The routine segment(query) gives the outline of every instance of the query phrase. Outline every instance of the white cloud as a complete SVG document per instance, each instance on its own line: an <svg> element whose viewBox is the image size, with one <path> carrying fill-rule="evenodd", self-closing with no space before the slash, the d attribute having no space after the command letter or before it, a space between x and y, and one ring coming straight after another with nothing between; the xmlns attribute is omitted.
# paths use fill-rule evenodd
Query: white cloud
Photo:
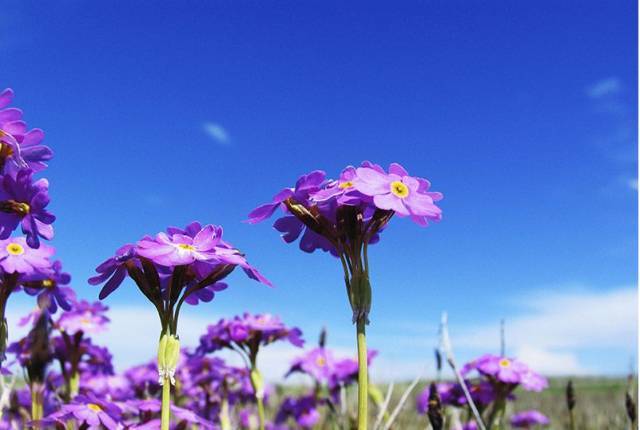
<svg viewBox="0 0 640 430"><path fill-rule="evenodd" d="M204 122L203 125L203 129L206 134L212 139L219 144L226 145L230 143L229 135L225 128L219 124L212 122Z"/></svg>
<svg viewBox="0 0 640 430"><path fill-rule="evenodd" d="M622 87L620 80L616 77L610 77L594 83L587 88L587 95L594 99L598 99L609 96L617 94L621 91Z"/></svg>
<svg viewBox="0 0 640 430"><path fill-rule="evenodd" d="M638 191L638 179L636 178L631 178L633 179L629 179L627 183L630 189L631 188L633 190Z"/></svg>
<svg viewBox="0 0 640 430"><path fill-rule="evenodd" d="M557 348L622 347L635 344L637 328L637 290L633 287L626 287L607 291L593 291L581 289L572 289L568 291L544 290L521 298L520 305L526 310L521 314L512 318L507 318L506 324L507 340L512 347L535 346L539 348ZM495 324L468 329L458 342L471 346L480 346L489 341L495 344L496 332Z"/></svg>

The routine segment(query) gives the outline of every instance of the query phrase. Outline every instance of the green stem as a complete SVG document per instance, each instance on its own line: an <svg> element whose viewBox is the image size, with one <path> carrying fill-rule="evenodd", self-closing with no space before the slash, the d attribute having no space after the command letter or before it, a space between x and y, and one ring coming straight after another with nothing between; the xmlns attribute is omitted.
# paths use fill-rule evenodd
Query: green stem
<svg viewBox="0 0 640 430"><path fill-rule="evenodd" d="M220 420L221 430L231 430L231 424L229 414L229 404L226 394L222 399L220 414Z"/></svg>
<svg viewBox="0 0 640 430"><path fill-rule="evenodd" d="M260 430L265 430L265 415L263 399L264 397L264 385L261 373L259 371L256 365L256 359L255 354L251 357L251 365L250 378L253 390L255 395L257 406L258 411L259 427Z"/></svg>
<svg viewBox="0 0 640 430"><path fill-rule="evenodd" d="M161 419L161 430L169 430L170 420L170 400L171 402L170 395L171 383L169 379L165 377L163 382L162 389L162 396Z"/></svg>
<svg viewBox="0 0 640 430"><path fill-rule="evenodd" d="M80 376L78 371L77 370L72 373L72 374L69 381L69 398L70 400L74 398L79 392Z"/></svg>
<svg viewBox="0 0 640 430"><path fill-rule="evenodd" d="M259 418L259 429L261 430L265 430L265 413L264 409L263 398L257 398L258 420Z"/></svg>
<svg viewBox="0 0 640 430"><path fill-rule="evenodd" d="M574 430L576 429L575 424L575 419L573 410L569 410L569 428L570 430Z"/></svg>
<svg viewBox="0 0 640 430"><path fill-rule="evenodd" d="M359 318L357 322L357 338L358 360L358 430L367 430L368 408L368 367L366 340L365 327L365 318Z"/></svg>
<svg viewBox="0 0 640 430"><path fill-rule="evenodd" d="M43 419L43 391L41 385L38 383L31 383L31 417L33 421L37 421ZM39 424L35 424L33 428L40 428Z"/></svg>

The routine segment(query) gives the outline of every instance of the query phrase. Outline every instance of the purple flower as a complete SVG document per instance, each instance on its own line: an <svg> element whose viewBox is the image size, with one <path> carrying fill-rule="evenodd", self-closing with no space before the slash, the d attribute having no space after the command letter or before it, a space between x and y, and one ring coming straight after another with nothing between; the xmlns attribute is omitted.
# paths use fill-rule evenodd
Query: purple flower
<svg viewBox="0 0 640 430"><path fill-rule="evenodd" d="M306 352L293 360L287 375L298 372L307 374L313 378L317 383L328 383L333 371L336 361L331 350L321 347L317 347Z"/></svg>
<svg viewBox="0 0 640 430"><path fill-rule="evenodd" d="M412 216L420 224L424 224L420 221L441 220L441 210L433 203L443 198L441 194L428 191L430 184L426 179L411 177L400 164L392 163L389 167L389 173L387 174L371 167L361 167L356 170L356 176L352 182L355 189L365 195L373 197L373 201L376 207L383 210L392 210L400 216Z"/></svg>
<svg viewBox="0 0 640 430"><path fill-rule="evenodd" d="M544 426L549 425L550 421L545 415L536 410L530 410L517 413L512 416L510 421L512 426L516 428L524 428L528 429L537 425Z"/></svg>
<svg viewBox="0 0 640 430"><path fill-rule="evenodd" d="M106 314L108 308L99 302L89 303L88 301L82 300L73 304L73 309L62 314L56 324L61 330L72 336L79 332L93 334L103 332L106 328L107 323L110 321Z"/></svg>
<svg viewBox="0 0 640 430"><path fill-rule="evenodd" d="M168 283L177 280L170 275L175 270L186 270L179 278L183 283L173 288L172 294L176 294L185 289L185 300L192 304L211 300L215 292L220 291L225 284L217 283L238 265L251 278L267 285L272 284L247 262L243 254L222 239L222 227L210 225L202 227L196 221L183 230L171 227L153 237L146 236L134 245L126 245L117 250L116 255L106 260L96 268L97 275L88 280L91 285L105 284L100 293L100 299L104 299L119 286L127 275L134 271L133 278L149 299L158 300L158 290L167 291ZM152 266L144 265L145 260L151 262ZM151 276L143 282L142 277Z"/></svg>
<svg viewBox="0 0 640 430"><path fill-rule="evenodd" d="M37 249L31 248L24 237L15 237L4 240L0 240L0 267L7 273L19 273L23 275L32 275L36 273L45 273L51 269L51 261L48 259L54 254L54 248L43 244Z"/></svg>
<svg viewBox="0 0 640 430"><path fill-rule="evenodd" d="M11 175L5 175L0 182L0 239L7 239L20 223L23 232L27 237L27 244L36 249L39 245L39 236L50 241L53 237L53 228L51 224L55 221L55 217L45 209L49 202L48 183L47 179L40 179L34 182L32 177L33 172L29 170L20 170L14 179Z"/></svg>
<svg viewBox="0 0 640 430"><path fill-rule="evenodd" d="M209 225L200 230L194 237L187 235L177 233L170 236L163 232L157 234L155 239L143 239L137 243L137 251L138 255L151 259L155 263L163 266L172 267L182 265L188 265L198 261L202 262L216 260L218 256L216 252L216 247L221 240L222 232L222 228Z"/></svg>
<svg viewBox="0 0 640 430"><path fill-rule="evenodd" d="M300 429L311 429L317 424L320 418L320 414L317 409L319 402L315 394L311 394L299 397L286 397L280 407L275 420L276 424L281 424L285 423L291 418L295 420Z"/></svg>
<svg viewBox="0 0 640 430"><path fill-rule="evenodd" d="M186 297L185 302L191 305L196 305L200 302L208 303L215 297L215 293L222 291L228 288L228 284L221 282L215 282L217 283L208 286L202 289L196 291L190 295Z"/></svg>
<svg viewBox="0 0 640 430"><path fill-rule="evenodd" d="M36 172L46 169L46 164L53 156L51 149L41 144L45 133L40 129L28 130L26 123L22 119L22 110L15 108L7 108L14 96L12 89L5 89L0 94L0 157L5 168L5 172L15 176L18 170L26 167Z"/></svg>
<svg viewBox="0 0 640 430"><path fill-rule="evenodd" d="M75 292L69 287L65 287L71 282L71 277L68 273L62 272L62 263L59 261L55 261L48 273L39 274L23 282L25 292L30 295L38 295L37 301L40 309L47 309L50 314L56 313L58 305L63 309L67 311L71 309L71 301L75 301Z"/></svg>
<svg viewBox="0 0 640 430"><path fill-rule="evenodd" d="M94 285L98 285L106 282L99 294L99 299L103 300L116 289L117 289L125 278L127 274L126 264L136 256L136 250L135 246L131 244L127 244L116 250L115 256L111 257L99 265L96 269L97 275L89 279L89 284Z"/></svg>
<svg viewBox="0 0 640 430"><path fill-rule="evenodd" d="M122 429L120 422L122 412L120 408L115 404L99 398L90 393L85 396L83 395L76 396L71 403L62 406L60 410L51 414L42 421L45 423L53 423L58 422L63 424L73 419L77 420L79 424L85 425L88 430L100 430L104 427L110 430Z"/></svg>
<svg viewBox="0 0 640 430"><path fill-rule="evenodd" d="M464 375L475 369L482 375L488 378L490 382L505 384L512 386L520 385L527 390L536 391L540 391L547 387L548 383L546 379L540 375L534 372L525 364L516 359L486 354L465 365L461 372Z"/></svg>
<svg viewBox="0 0 640 430"><path fill-rule="evenodd" d="M201 336L197 353L204 354L221 349L235 349L239 347L245 349L257 348L261 345L267 345L279 340L286 340L295 346L300 347L304 344L301 329L286 327L278 317L269 314L253 315L246 313L241 316L237 316L229 320L222 319L217 324L207 326L207 333Z"/></svg>

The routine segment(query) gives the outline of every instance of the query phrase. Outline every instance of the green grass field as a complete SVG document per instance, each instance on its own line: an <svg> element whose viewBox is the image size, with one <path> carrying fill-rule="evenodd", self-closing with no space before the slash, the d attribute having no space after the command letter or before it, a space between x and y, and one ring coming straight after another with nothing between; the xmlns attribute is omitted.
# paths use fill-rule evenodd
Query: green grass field
<svg viewBox="0 0 640 430"><path fill-rule="evenodd" d="M576 401L575 411L576 430L622 430L630 428L625 406L625 393L628 386L626 378L573 378ZM551 378L549 388L540 393L516 391L516 400L509 405L507 416L515 412L533 409L541 411L551 419L551 424L548 428L555 430L568 429L568 417L565 393L567 378ZM418 393L424 389L426 382L419 384L409 398L392 427L396 430L413 429L426 429L430 428L427 417L417 413L415 405L415 399ZM396 385L389 410L393 410L409 383ZM329 420L319 425L317 429L345 429L349 426L337 426L334 421ZM348 392L348 400L351 411L355 409L355 392ZM288 387L278 391L279 393L295 391L299 393L300 389ZM375 406L371 404L372 424L378 411ZM381 390L386 393L386 386L379 386Z"/></svg>

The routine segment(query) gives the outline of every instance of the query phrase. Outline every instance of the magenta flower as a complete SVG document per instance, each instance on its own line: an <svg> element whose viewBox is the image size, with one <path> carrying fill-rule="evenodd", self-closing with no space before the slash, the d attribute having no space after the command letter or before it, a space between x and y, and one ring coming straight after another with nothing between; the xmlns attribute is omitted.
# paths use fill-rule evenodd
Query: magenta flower
<svg viewBox="0 0 640 430"><path fill-rule="evenodd" d="M71 277L68 273L62 272L62 263L56 260L48 273L39 274L23 282L25 292L30 295L37 295L38 306L42 309L47 309L50 314L56 313L58 305L66 311L71 309L71 301L75 300L75 293L72 288L66 286L71 282Z"/></svg>
<svg viewBox="0 0 640 430"><path fill-rule="evenodd" d="M416 222L421 224L427 220L440 220L442 211L433 203L442 199L442 194L428 191L430 184L426 179L410 177L408 173L400 164L394 163L389 166L389 174L372 167L361 167L356 170L356 176L353 180L353 187L364 195L371 196L376 207L383 210L391 210L400 216L412 216Z"/></svg>
<svg viewBox="0 0 640 430"><path fill-rule="evenodd" d="M24 275L32 275L35 273L45 273L50 270L52 264L49 259L54 253L54 248L43 244L37 250L28 246L27 241L24 237L15 237L4 240L0 240L0 266L6 273L18 273Z"/></svg>
<svg viewBox="0 0 640 430"><path fill-rule="evenodd" d="M99 265L96 269L97 275L88 280L89 284L94 285L105 283L99 294L99 299L103 300L116 289L119 287L127 275L127 263L133 260L136 255L136 247L131 244L127 244L116 250L115 256L111 257Z"/></svg>
<svg viewBox="0 0 640 430"><path fill-rule="evenodd" d="M11 103L14 94L11 89L5 89L0 94L0 169L3 165L4 171L14 177L20 169L27 168L35 172L41 171L47 166L46 162L50 160L53 156L51 149L41 143L44 137L44 132L40 129L28 130L27 125L22 119L22 111L16 108L6 107Z"/></svg>
<svg viewBox="0 0 640 430"><path fill-rule="evenodd" d="M82 300L73 304L73 309L62 314L55 325L70 336L74 336L77 332L82 332L86 334L95 334L105 331L106 327L110 320L106 315L108 308L99 302L89 303L88 301Z"/></svg>
<svg viewBox="0 0 640 430"><path fill-rule="evenodd" d="M461 372L466 374L476 369L480 374L488 378L490 382L498 384L504 384L513 386L520 385L526 390L535 391L540 391L547 387L548 383L546 379L540 375L534 372L524 363L518 360L509 358L486 354L465 365Z"/></svg>
<svg viewBox="0 0 640 430"><path fill-rule="evenodd" d="M522 428L529 429L536 426L546 426L550 424L550 420L543 414L536 410L530 410L517 413L512 416L510 421L513 428Z"/></svg>
<svg viewBox="0 0 640 430"><path fill-rule="evenodd" d="M155 263L163 266L172 267L191 264L195 262L207 262L218 260L218 255L216 252L216 248L221 239L222 233L222 228L209 225L200 230L194 237L187 235L177 233L170 236L163 232L157 234L155 239L143 239L137 243L137 251L138 255L148 258Z"/></svg>
<svg viewBox="0 0 640 430"><path fill-rule="evenodd" d="M33 172L29 170L20 170L14 179L11 175L5 175L0 182L0 239L7 239L20 223L23 232L27 237L27 243L34 248L39 247L39 236L50 241L53 237L53 228L51 224L55 221L55 217L45 209L49 202L48 189L48 181L44 179L33 181L32 176Z"/></svg>
<svg viewBox="0 0 640 430"><path fill-rule="evenodd" d="M109 430L120 430L124 427L119 422L122 415L121 409L115 404L99 398L91 394L75 396L73 402L62 406L60 410L51 414L44 419L43 423L47 424L58 423L65 424L75 419L82 427L88 430L101 430L103 427Z"/></svg>

